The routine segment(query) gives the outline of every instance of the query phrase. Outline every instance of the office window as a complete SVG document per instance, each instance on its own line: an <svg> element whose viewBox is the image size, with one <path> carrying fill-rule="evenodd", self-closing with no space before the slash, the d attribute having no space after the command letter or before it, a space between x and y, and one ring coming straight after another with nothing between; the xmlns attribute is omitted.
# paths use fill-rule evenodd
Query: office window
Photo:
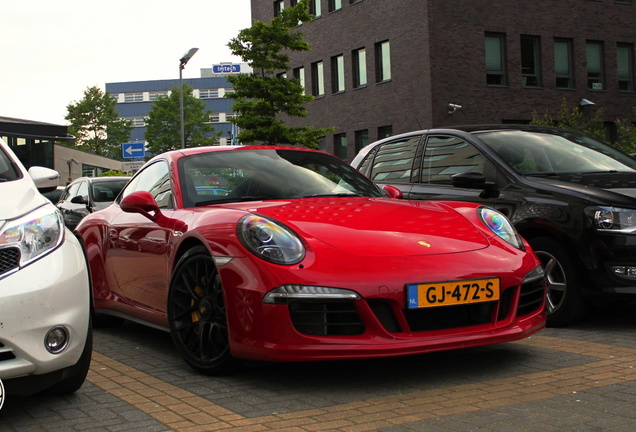
<svg viewBox="0 0 636 432"><path fill-rule="evenodd" d="M501 34L486 34L485 41L485 55L487 78L487 85L502 86L507 85L506 70L505 66L506 62L505 49L505 35Z"/></svg>
<svg viewBox="0 0 636 432"><path fill-rule="evenodd" d="M312 95L317 97L324 96L324 66L322 61L312 63L312 70L311 68L312 78Z"/></svg>
<svg viewBox="0 0 636 432"><path fill-rule="evenodd" d="M199 92L199 97L200 99L204 99L219 98L219 89L200 89Z"/></svg>
<svg viewBox="0 0 636 432"><path fill-rule="evenodd" d="M368 130L364 129L366 130L361 130L355 131L355 137L354 135L355 143L354 141L355 147L355 149L356 155L361 149L369 144L369 137Z"/></svg>
<svg viewBox="0 0 636 432"><path fill-rule="evenodd" d="M320 17L321 15L321 1L323 0L310 0L310 2L309 13L315 16L316 17Z"/></svg>
<svg viewBox="0 0 636 432"><path fill-rule="evenodd" d="M538 87L541 85L540 64L541 55L540 54L540 37L537 36L521 35L521 55L522 77L522 85L525 87Z"/></svg>
<svg viewBox="0 0 636 432"><path fill-rule="evenodd" d="M149 92L149 101L156 101L158 98L168 96L168 92L166 91L157 91L153 92Z"/></svg>
<svg viewBox="0 0 636 432"><path fill-rule="evenodd" d="M352 51L353 82L354 88L358 88L366 86L367 82L366 54L365 47Z"/></svg>
<svg viewBox="0 0 636 432"><path fill-rule="evenodd" d="M334 155L341 158L341 159L346 160L347 158L347 143L346 134L342 133L343 134L334 134Z"/></svg>
<svg viewBox="0 0 636 432"><path fill-rule="evenodd" d="M617 49L617 63L618 85L620 91L634 91L633 83L634 79L633 74L633 45L629 44L618 44Z"/></svg>
<svg viewBox="0 0 636 432"><path fill-rule="evenodd" d="M573 50L573 44L571 39L555 39L554 46L554 59L555 63L556 85L557 88L568 89L574 88L574 79L572 66L573 62L572 56Z"/></svg>
<svg viewBox="0 0 636 432"><path fill-rule="evenodd" d="M299 84L302 86L303 90L303 94L305 94L305 88L306 90L305 83L305 72L304 67L300 67L293 69L293 77L299 80Z"/></svg>
<svg viewBox="0 0 636 432"><path fill-rule="evenodd" d="M328 7L329 12L332 12L338 10L342 8L342 1L340 0L329 0Z"/></svg>
<svg viewBox="0 0 636 432"><path fill-rule="evenodd" d="M604 90L603 64L603 46L601 42L593 41L588 41L586 44L586 54L587 74L588 88L594 90Z"/></svg>
<svg viewBox="0 0 636 432"><path fill-rule="evenodd" d="M376 68L376 82L380 82L387 81L391 79L391 68L390 49L390 45L389 41L383 41L375 44Z"/></svg>
<svg viewBox="0 0 636 432"><path fill-rule="evenodd" d="M344 59L343 55L339 55L331 58L331 71L332 89L332 93L336 93L343 92L345 89L344 64Z"/></svg>
<svg viewBox="0 0 636 432"><path fill-rule="evenodd" d="M298 0L290 0L290 6L292 6L292 7L296 5L298 2Z"/></svg>
<svg viewBox="0 0 636 432"><path fill-rule="evenodd" d="M124 98L124 102L128 103L133 102L142 102L143 100L143 93L125 93Z"/></svg>
<svg viewBox="0 0 636 432"><path fill-rule="evenodd" d="M381 139L389 137L394 134L393 133L392 125L386 125L388 126L384 126L378 127L377 131L378 139Z"/></svg>
<svg viewBox="0 0 636 432"><path fill-rule="evenodd" d="M278 17L280 14L284 9L284 1L282 0L277 0L273 2L273 12L275 17Z"/></svg>
<svg viewBox="0 0 636 432"><path fill-rule="evenodd" d="M131 117L127 119L132 122L132 126L136 128L139 127L145 127L146 125L146 118L144 117Z"/></svg>

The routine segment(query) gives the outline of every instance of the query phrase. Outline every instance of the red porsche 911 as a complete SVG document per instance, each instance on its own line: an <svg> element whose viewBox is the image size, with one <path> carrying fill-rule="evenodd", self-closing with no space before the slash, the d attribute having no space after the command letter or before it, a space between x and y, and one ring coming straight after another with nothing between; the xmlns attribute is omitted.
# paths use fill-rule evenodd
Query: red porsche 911
<svg viewBox="0 0 636 432"><path fill-rule="evenodd" d="M513 341L533 334L545 327L545 281L540 262L504 216L492 208L470 203L400 200L396 188L379 189L374 183L334 155L302 148L262 146L194 147L156 155L135 175L110 207L85 217L75 230L84 246L91 269L94 313L114 315L170 331L176 348L191 367L205 374L221 373L236 365L239 359L274 361L300 361L398 356Z"/></svg>

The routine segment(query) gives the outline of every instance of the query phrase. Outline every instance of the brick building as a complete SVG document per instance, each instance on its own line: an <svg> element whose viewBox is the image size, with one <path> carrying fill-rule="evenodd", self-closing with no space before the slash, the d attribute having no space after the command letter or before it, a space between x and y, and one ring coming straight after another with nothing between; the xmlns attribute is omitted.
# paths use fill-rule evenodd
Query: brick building
<svg viewBox="0 0 636 432"><path fill-rule="evenodd" d="M316 19L299 27L311 45L311 52L292 53L288 76L293 75L304 80L306 90L318 98L308 105L309 118L289 120L289 125L336 126L338 130L325 138L322 148L350 161L360 147L381 137L418 129L457 124L530 122L533 113L558 112L564 98L571 108L580 107L586 116L602 107L609 132L616 118L633 118L632 110L636 106L634 48L636 41L636 7L631 0L573 0L528 2L518 0L312 0L311 9ZM294 0L251 0L253 20L269 22L282 7L289 7Z"/></svg>

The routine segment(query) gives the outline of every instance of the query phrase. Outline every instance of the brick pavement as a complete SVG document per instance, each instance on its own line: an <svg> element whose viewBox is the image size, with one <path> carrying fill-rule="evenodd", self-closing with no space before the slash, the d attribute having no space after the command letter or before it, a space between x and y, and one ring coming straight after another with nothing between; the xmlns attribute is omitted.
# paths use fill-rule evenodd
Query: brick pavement
<svg viewBox="0 0 636 432"><path fill-rule="evenodd" d="M77 394L64 398L37 397L8 399L0 413L0 431L185 431L373 431L397 432L416 431L564 431L636 431L636 412L633 408L636 395L636 318L632 317L635 305L620 305L609 309L581 325L566 329L548 329L536 336L514 343L427 355L366 361L276 364L250 363L240 372L225 377L205 377L192 372L173 351L169 335L133 324L96 330L94 358L87 382Z"/></svg>

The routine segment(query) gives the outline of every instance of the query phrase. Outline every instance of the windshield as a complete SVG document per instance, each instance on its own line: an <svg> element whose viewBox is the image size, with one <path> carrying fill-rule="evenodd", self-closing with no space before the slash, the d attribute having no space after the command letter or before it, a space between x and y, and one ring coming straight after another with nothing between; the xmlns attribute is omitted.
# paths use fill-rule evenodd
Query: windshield
<svg viewBox="0 0 636 432"><path fill-rule="evenodd" d="M11 181L21 178L21 172L20 172L11 158L4 150L2 146L0 146L0 182Z"/></svg>
<svg viewBox="0 0 636 432"><path fill-rule="evenodd" d="M346 163L335 157L327 154L300 150L279 150L256 149L252 150L237 150L205 153L184 158L179 161L180 176L185 205L192 206L237 201L305 198L324 196L358 196L377 197L385 195L372 182Z"/></svg>
<svg viewBox="0 0 636 432"><path fill-rule="evenodd" d="M606 172L636 172L636 161L629 156L605 144L583 135L565 132L557 134L521 131L495 131L479 134L479 139L488 146L519 174L528 175L563 174L574 173L580 174Z"/></svg>

